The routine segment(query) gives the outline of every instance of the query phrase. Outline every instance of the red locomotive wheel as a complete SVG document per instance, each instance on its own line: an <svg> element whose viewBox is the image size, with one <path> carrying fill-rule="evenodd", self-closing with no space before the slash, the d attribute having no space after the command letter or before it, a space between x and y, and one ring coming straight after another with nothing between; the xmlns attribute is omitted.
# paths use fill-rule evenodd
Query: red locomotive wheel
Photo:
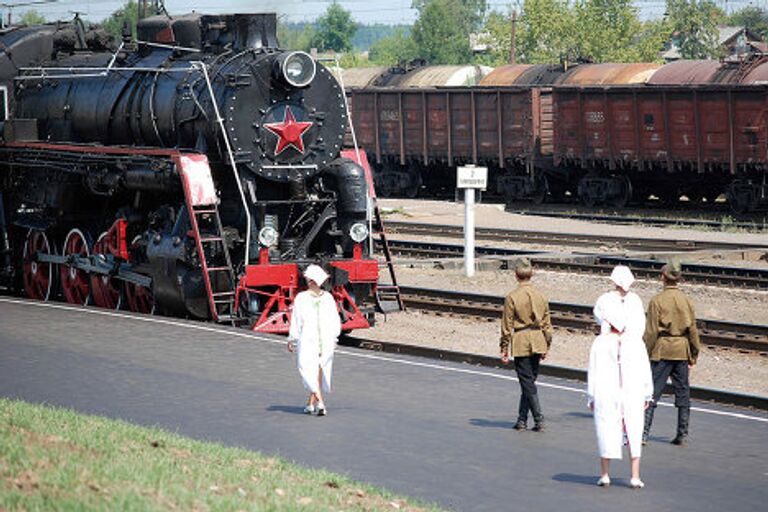
<svg viewBox="0 0 768 512"><path fill-rule="evenodd" d="M59 270L62 288L62 293L66 302L79 305L87 305L90 295L90 282L89 274L82 270L68 265L62 264ZM72 229L68 234L65 240L62 250L62 256L78 255L84 257L90 256L90 251L89 244L85 235L78 229Z"/></svg>
<svg viewBox="0 0 768 512"><path fill-rule="evenodd" d="M94 274L90 276L90 284L93 301L96 306L109 309L119 309L122 302L122 298L119 284L116 279L104 274ZM109 254L109 248L105 238L108 232L104 232L99 237L93 247L93 254L98 255L102 254L105 255Z"/></svg>
<svg viewBox="0 0 768 512"><path fill-rule="evenodd" d="M155 306L154 297L151 289L126 281L125 280L124 285L125 300L128 310L139 313L149 314L153 314L155 310ZM130 253L133 254L142 236L138 236L132 241Z"/></svg>
<svg viewBox="0 0 768 512"><path fill-rule="evenodd" d="M37 230L31 229L28 233L26 241L23 249L23 280L24 290L27 297L32 299L45 301L50 298L55 276L55 271L53 263L46 263L38 262L36 258L36 254L50 254L54 252L45 232Z"/></svg>

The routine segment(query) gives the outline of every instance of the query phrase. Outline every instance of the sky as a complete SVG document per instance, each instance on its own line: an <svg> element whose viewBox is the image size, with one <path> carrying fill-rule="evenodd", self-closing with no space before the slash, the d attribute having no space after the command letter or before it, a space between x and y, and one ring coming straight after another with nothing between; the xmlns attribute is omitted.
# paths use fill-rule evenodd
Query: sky
<svg viewBox="0 0 768 512"><path fill-rule="evenodd" d="M284 20L289 22L312 21L324 13L333 0L198 0L193 2L178 0L166 0L166 7L171 14L188 12L193 9L200 12L216 13L249 12L277 12ZM34 0L0 0L0 11L7 12L7 5L19 5L12 9L14 20L28 9L34 8L51 20L72 18L72 11L80 11L86 19L96 22L102 20L123 5L125 1L115 0L58 0L54 3L24 6L20 5ZM416 18L416 12L410 8L412 0L339 0L340 4L351 13L354 19L360 23L411 24ZM664 13L665 0L634 0L643 19L659 17ZM715 0L721 7L730 12L749 5L757 5L764 8L768 7L768 0ZM488 0L489 7L507 13L513 7L519 8L523 0Z"/></svg>

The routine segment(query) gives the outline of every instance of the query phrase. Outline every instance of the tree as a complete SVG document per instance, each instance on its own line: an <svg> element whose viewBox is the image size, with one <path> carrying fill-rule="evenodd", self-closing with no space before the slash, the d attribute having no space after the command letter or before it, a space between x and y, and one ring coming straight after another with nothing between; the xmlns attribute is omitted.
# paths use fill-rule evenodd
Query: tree
<svg viewBox="0 0 768 512"><path fill-rule="evenodd" d="M487 9L487 0L458 0L463 9L463 20L470 31L476 31L482 27ZM416 10L421 14L424 9L433 0L412 0L412 8Z"/></svg>
<svg viewBox="0 0 768 512"><path fill-rule="evenodd" d="M666 7L667 18L673 33L673 41L679 49L681 57L685 59L703 59L719 57L722 51L719 46L719 32L717 28L718 21L724 19L724 15L712 0L667 0Z"/></svg>
<svg viewBox="0 0 768 512"><path fill-rule="evenodd" d="M562 60L572 60L576 58L575 21L574 13L569 7L568 0L525 0L517 28L517 53L519 61L533 64L544 63L556 63ZM510 37L506 37L506 47L508 52ZM511 23L507 22L507 32Z"/></svg>
<svg viewBox="0 0 768 512"><path fill-rule="evenodd" d="M418 18L413 27L412 36L420 57L425 59L431 64L464 64L471 60L472 55L469 43L469 23L464 5L458 0L428 0L421 9Z"/></svg>
<svg viewBox="0 0 768 512"><path fill-rule="evenodd" d="M278 23L277 31L278 35L278 40L282 48L293 50L309 51L313 45L313 41L316 36L316 30L314 26L310 24L294 24L289 26L282 23Z"/></svg>
<svg viewBox="0 0 768 512"><path fill-rule="evenodd" d="M21 18L19 23L30 26L34 25L38 25L46 23L46 18L36 10L30 9L25 12Z"/></svg>
<svg viewBox="0 0 768 512"><path fill-rule="evenodd" d="M352 50L352 39L357 29L357 25L352 19L350 12L346 10L334 0L324 15L318 21L318 28L312 40L312 45L322 51L331 50L338 52L346 52Z"/></svg>
<svg viewBox="0 0 768 512"><path fill-rule="evenodd" d="M751 32L759 36L764 39L768 36L768 10L761 8L752 6L748 6L731 14L727 20L728 25L745 27Z"/></svg>
<svg viewBox="0 0 768 512"><path fill-rule="evenodd" d="M418 48L414 40L402 30L398 30L394 35L382 39L372 44L369 50L369 60L377 64L391 66L414 60L419 56Z"/></svg>
<svg viewBox="0 0 768 512"><path fill-rule="evenodd" d="M575 18L576 54L593 62L632 62L657 60L659 51L666 35L658 30L658 23L643 24L639 19L637 9L631 0L582 0L574 6Z"/></svg>
<svg viewBox="0 0 768 512"><path fill-rule="evenodd" d="M136 27L138 20L138 5L134 0L130 0L122 7L116 11L108 18L103 22L103 28L110 34L115 36L119 41L122 37L123 26L127 23L131 29L133 37L136 38Z"/></svg>

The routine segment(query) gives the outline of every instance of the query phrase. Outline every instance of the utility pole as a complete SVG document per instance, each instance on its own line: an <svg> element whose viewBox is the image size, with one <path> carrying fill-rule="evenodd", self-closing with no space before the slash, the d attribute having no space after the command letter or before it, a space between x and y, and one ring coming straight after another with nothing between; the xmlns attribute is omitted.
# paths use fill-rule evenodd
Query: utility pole
<svg viewBox="0 0 768 512"><path fill-rule="evenodd" d="M510 56L510 64L516 64L516 32L517 14L516 10L513 10L511 16L511 33Z"/></svg>

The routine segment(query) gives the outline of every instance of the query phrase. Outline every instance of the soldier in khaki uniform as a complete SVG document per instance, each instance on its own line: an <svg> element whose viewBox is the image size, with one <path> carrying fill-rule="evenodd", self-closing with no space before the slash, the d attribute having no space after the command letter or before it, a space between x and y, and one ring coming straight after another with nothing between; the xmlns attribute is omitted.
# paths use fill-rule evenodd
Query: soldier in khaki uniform
<svg viewBox="0 0 768 512"><path fill-rule="evenodd" d="M535 421L534 431L544 431L544 423L535 383L538 373L540 360L545 358L552 340L552 329L548 301L530 282L533 270L530 262L526 257L516 261L515 272L519 286L506 296L501 326L500 350L502 363L507 364L511 355L513 359L521 389L518 418L514 428L520 431L527 429L527 420L529 409Z"/></svg>
<svg viewBox="0 0 768 512"><path fill-rule="evenodd" d="M651 362L654 385L653 405L646 410L643 438L643 444L647 443L656 406L669 376L671 375L675 396L675 405L678 411L678 419L676 436L671 442L676 445L685 445L688 434L690 406L689 368L695 365L700 351L700 343L693 306L687 296L677 288L682 274L680 262L671 262L662 268L662 280L665 288L651 300L648 309L644 339Z"/></svg>

